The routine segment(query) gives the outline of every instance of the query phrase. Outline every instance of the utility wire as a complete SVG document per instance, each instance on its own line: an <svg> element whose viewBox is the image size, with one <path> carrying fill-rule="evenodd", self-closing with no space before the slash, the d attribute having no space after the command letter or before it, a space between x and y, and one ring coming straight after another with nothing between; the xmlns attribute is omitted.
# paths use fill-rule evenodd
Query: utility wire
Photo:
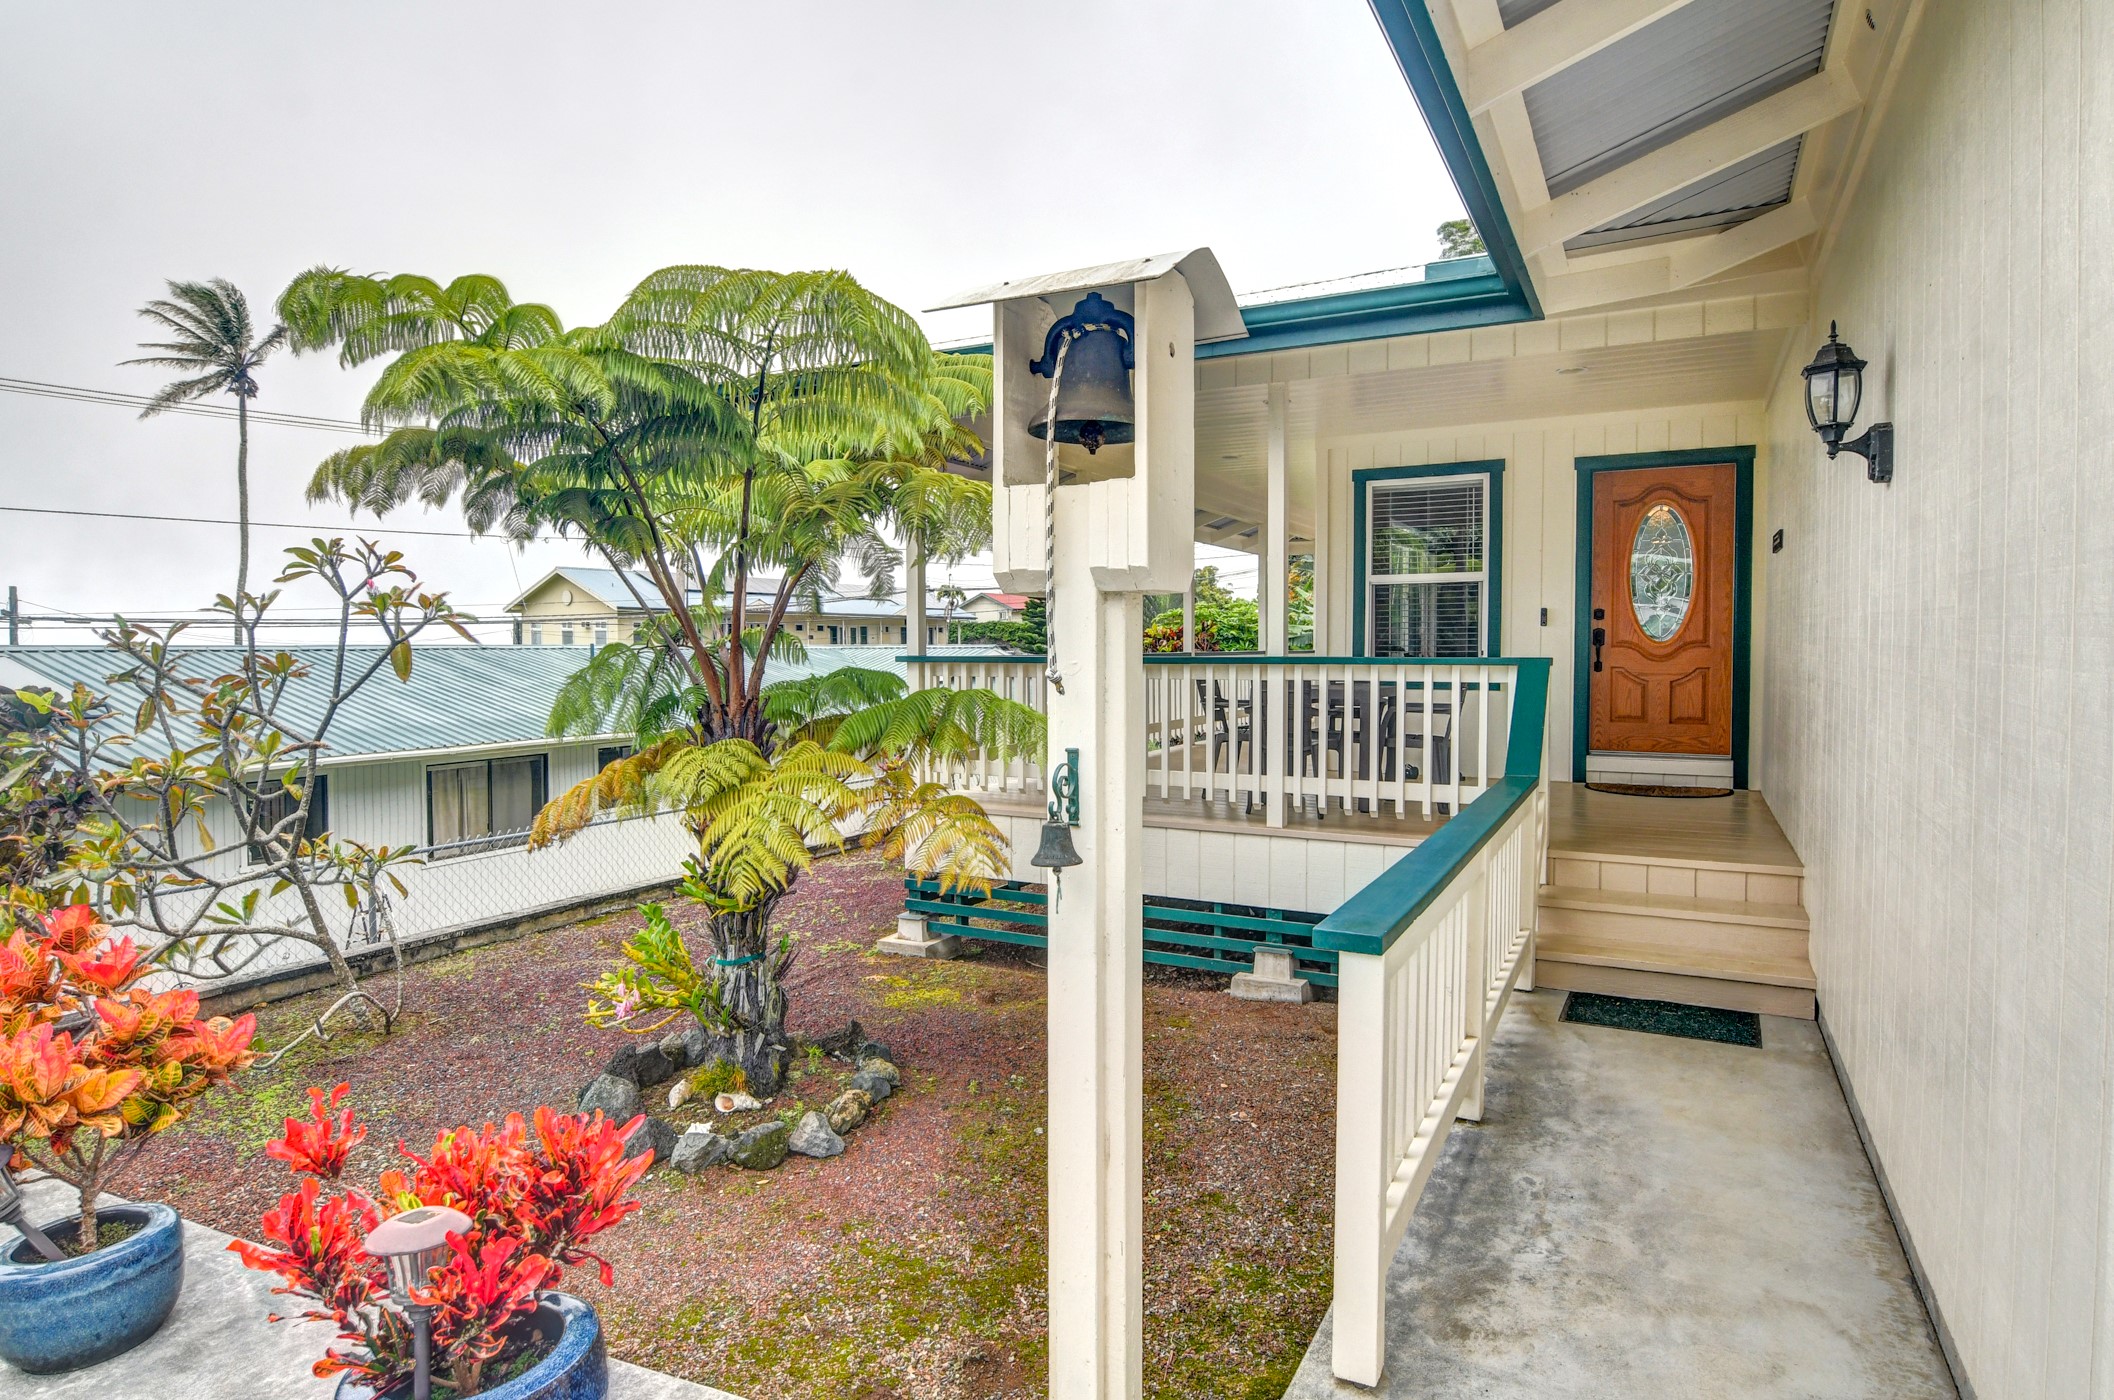
<svg viewBox="0 0 2114 1400"><path fill-rule="evenodd" d="M49 399L143 409L154 401L148 396L0 376L0 391ZM357 421L314 415L299 414L252 408L246 414L250 422L374 436L375 432ZM201 402L164 405L163 412L227 419L237 418L238 410L234 407Z"/></svg>
<svg viewBox="0 0 2114 1400"><path fill-rule="evenodd" d="M519 543L582 543L560 535L536 535L529 541L515 541L508 537L491 533L421 529L391 526L379 521L372 524L262 521L253 519L248 523L254 528L290 529L303 531L368 533L446 538L461 538ZM158 524L181 523L235 526L242 523L233 518L203 517L0 504L0 512L86 518L145 521Z"/></svg>

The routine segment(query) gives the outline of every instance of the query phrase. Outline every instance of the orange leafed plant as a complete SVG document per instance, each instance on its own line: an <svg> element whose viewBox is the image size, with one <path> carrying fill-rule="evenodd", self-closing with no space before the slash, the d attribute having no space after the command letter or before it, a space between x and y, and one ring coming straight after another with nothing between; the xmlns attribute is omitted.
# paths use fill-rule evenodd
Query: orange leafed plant
<svg viewBox="0 0 2114 1400"><path fill-rule="evenodd" d="M0 948L0 1141L14 1166L36 1165L80 1192L83 1242L96 1238L96 1198L109 1175L139 1143L182 1118L194 1100L252 1062L253 1016L200 1018L198 993L185 989L152 990L139 984L149 971L130 938L114 938L92 908L76 904L17 927Z"/></svg>

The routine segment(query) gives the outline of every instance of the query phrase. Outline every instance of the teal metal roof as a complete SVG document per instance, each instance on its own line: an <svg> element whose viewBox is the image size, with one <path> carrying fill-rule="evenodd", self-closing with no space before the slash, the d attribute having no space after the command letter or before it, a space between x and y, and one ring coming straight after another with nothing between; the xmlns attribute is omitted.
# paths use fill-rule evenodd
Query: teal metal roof
<svg viewBox="0 0 2114 1400"><path fill-rule="evenodd" d="M400 683L386 666L340 713L332 728L329 758L338 760L400 753L442 751L531 743L547 737L548 716L561 686L593 654L590 647L437 644L415 648L411 680ZM107 647L0 647L0 683L68 690L77 682L107 694L120 659ZM788 679L854 666L905 673L898 646L812 646L805 662L773 660L766 679ZM311 726L322 713L332 650L320 647L285 647L308 667L311 674L292 688L283 713L292 726ZM190 675L209 678L239 666L240 653L233 647L182 648ZM383 653L378 646L353 647L355 662L372 662ZM986 647L934 648L934 655L986 651Z"/></svg>

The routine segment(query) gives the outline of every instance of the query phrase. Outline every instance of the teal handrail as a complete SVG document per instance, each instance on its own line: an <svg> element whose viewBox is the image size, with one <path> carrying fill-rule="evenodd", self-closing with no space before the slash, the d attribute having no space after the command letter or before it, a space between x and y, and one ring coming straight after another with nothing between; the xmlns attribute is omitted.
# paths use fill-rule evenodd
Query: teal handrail
<svg viewBox="0 0 2114 1400"><path fill-rule="evenodd" d="M1383 954L1439 896L1444 889L1533 793L1542 780L1550 659L1524 657L1503 663L1519 668L1503 774L1463 810L1323 920L1314 930L1314 946L1370 955Z"/></svg>

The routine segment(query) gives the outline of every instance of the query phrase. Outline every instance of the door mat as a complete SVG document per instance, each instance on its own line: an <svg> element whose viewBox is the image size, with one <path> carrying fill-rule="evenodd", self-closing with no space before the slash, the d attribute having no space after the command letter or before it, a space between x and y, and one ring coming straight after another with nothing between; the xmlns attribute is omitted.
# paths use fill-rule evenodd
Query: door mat
<svg viewBox="0 0 2114 1400"><path fill-rule="evenodd" d="M1636 784L1601 782L1588 782L1585 786L1591 791L1614 794L1651 797L1688 798L1714 798L1731 796L1734 789L1728 788L1649 784Z"/></svg>
<svg viewBox="0 0 2114 1400"><path fill-rule="evenodd" d="M1759 1048L1762 1042L1757 1013L1722 1010L1647 999L1637 999L1574 991L1568 994L1561 1020L1569 1022Z"/></svg>

